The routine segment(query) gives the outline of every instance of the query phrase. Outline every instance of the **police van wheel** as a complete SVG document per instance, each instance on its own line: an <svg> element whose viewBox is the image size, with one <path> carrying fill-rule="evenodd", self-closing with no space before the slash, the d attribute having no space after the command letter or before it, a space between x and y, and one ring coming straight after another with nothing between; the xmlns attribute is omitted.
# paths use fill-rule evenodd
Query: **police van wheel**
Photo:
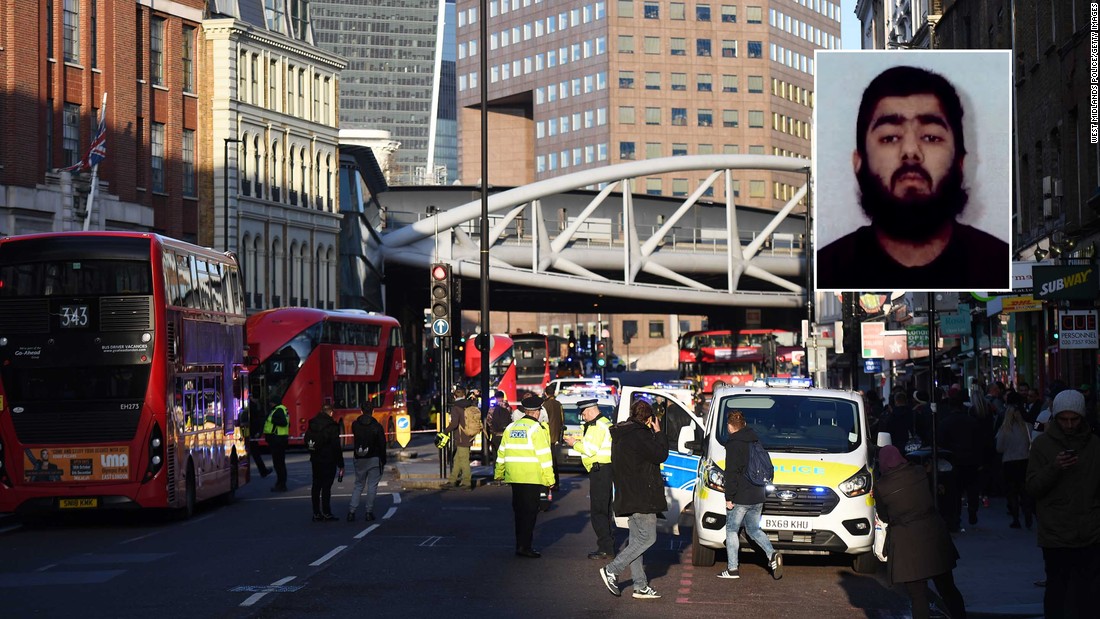
<svg viewBox="0 0 1100 619"><path fill-rule="evenodd" d="M700 542L698 535L697 529L693 526L692 541L692 565L700 567L709 567L715 565L715 550L704 546Z"/></svg>
<svg viewBox="0 0 1100 619"><path fill-rule="evenodd" d="M879 567L879 561L871 551L854 556L852 568L854 572L861 574L871 574L877 572Z"/></svg>

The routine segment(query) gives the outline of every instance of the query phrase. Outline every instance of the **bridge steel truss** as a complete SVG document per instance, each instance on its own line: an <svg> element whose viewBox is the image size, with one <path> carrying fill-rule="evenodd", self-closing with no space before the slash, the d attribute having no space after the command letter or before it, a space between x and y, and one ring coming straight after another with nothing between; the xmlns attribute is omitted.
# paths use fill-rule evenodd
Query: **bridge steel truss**
<svg viewBox="0 0 1100 619"><path fill-rule="evenodd" d="M704 305L773 308L797 308L806 305L805 254L779 259L762 251L765 242L807 193L807 184L800 185L794 195L748 243L742 244L734 200L733 182L737 170L762 170L805 174L809 183L809 160L767 155L699 155L670 157L622 163L551 178L490 195L488 205L489 214L503 214L490 229L490 280L509 284L631 299ZM480 278L480 244L461 227L466 223L480 220L481 200L474 200L385 233L381 239L384 260L421 268L438 259L449 261L456 276ZM656 174L702 170L710 173L649 238L640 239L635 222L632 186L636 179ZM707 256L668 249L663 245L671 230L716 181L725 183L725 254ZM625 238L620 246L597 249L577 243L577 233L593 213L610 198L620 200ZM543 199L565 192L602 185L602 189L563 230L553 235L542 216ZM529 208L533 228L527 245L504 244L500 241L508 226L524 213ZM771 283L779 291L761 291L738 289L743 275ZM725 272L726 287L719 289L699 282L688 274L705 273L713 276ZM451 240L443 251L438 249L436 239L443 231ZM636 282L640 271L666 283ZM621 280L596 273L622 273Z"/></svg>

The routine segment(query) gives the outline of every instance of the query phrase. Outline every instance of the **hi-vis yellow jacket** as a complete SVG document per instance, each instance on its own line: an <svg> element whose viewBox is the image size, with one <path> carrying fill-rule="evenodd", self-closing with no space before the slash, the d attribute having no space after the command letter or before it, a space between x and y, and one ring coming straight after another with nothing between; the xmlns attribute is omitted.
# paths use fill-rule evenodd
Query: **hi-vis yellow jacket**
<svg viewBox="0 0 1100 619"><path fill-rule="evenodd" d="M265 422L263 431L265 435L269 434L285 436L289 436L289 411L284 405L280 404L273 408L271 412L266 419ZM287 419L287 425L281 426L274 425L273 420L273 416L280 408Z"/></svg>
<svg viewBox="0 0 1100 619"><path fill-rule="evenodd" d="M497 458L494 478L509 483L533 484L551 487L554 483L553 463L548 429L541 423L525 415L507 427L502 438Z"/></svg>
<svg viewBox="0 0 1100 619"><path fill-rule="evenodd" d="M611 424L609 420L601 415L592 424L585 424L584 436L571 447L581 455L582 463L586 470L591 471L593 463L607 464L611 462L611 437L610 432Z"/></svg>

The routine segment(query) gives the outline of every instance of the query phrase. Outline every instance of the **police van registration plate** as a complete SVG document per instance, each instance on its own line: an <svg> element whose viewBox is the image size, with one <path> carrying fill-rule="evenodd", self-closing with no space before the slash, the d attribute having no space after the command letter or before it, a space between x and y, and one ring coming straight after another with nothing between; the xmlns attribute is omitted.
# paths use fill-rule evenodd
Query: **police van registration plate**
<svg viewBox="0 0 1100 619"><path fill-rule="evenodd" d="M805 531L812 531L811 521L808 519L802 519L771 516L762 516L760 528L770 530Z"/></svg>

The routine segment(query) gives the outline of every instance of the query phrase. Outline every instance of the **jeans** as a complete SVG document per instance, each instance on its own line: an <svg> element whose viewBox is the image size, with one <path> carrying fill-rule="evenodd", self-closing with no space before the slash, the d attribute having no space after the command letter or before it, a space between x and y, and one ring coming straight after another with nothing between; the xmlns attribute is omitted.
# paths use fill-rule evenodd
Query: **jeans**
<svg viewBox="0 0 1100 619"><path fill-rule="evenodd" d="M760 529L760 525L763 503L751 505L734 504L732 509L727 510L726 532L727 566L729 571L738 570L738 554L740 545L739 530L743 523L747 537L756 543L765 554L767 559L771 559L775 552L766 534Z"/></svg>
<svg viewBox="0 0 1100 619"><path fill-rule="evenodd" d="M336 476L338 464L334 462L311 462L313 478L311 489L311 498L314 515L331 515L331 497L332 485Z"/></svg>
<svg viewBox="0 0 1100 619"><path fill-rule="evenodd" d="M622 549L614 560L605 567L606 571L616 575L620 574L629 566L633 580L633 587L635 591L642 590L648 586L648 581L644 570L643 557L644 552L656 542L656 514L649 514L635 513L628 516L629 532L629 538L626 546Z"/></svg>
<svg viewBox="0 0 1100 619"><path fill-rule="evenodd" d="M472 482L472 472L470 464L470 447L460 447L456 448L451 473L450 471L449 480L451 484L459 484L465 478L465 485L469 486Z"/></svg>
<svg viewBox="0 0 1100 619"><path fill-rule="evenodd" d="M373 513L373 506L377 491L378 484L382 475L382 469L378 457L354 459L354 464L356 478L349 506L349 512L354 513L359 505L360 497L366 484L367 493L365 503L367 513Z"/></svg>

